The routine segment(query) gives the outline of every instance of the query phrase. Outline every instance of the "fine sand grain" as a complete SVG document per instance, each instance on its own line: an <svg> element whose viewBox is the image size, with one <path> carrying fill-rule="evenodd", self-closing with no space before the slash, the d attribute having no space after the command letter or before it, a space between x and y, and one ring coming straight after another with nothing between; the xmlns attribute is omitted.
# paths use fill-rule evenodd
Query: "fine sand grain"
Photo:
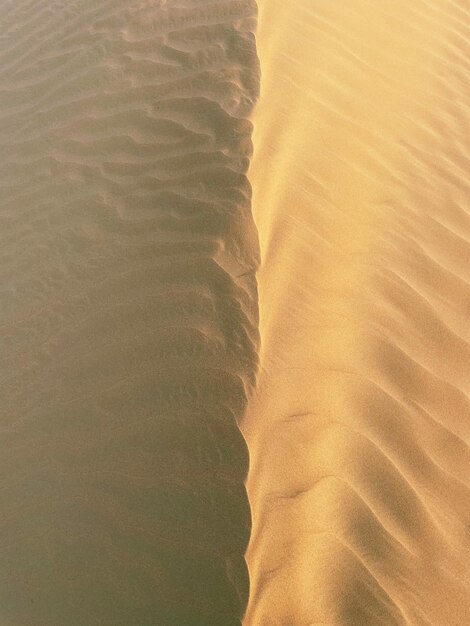
<svg viewBox="0 0 470 626"><path fill-rule="evenodd" d="M250 592L245 556L250 534L250 498L254 530L246 554L252 584L244 626L465 626L470 623L470 5L468 0L259 0L258 52L263 73L262 96L250 122L260 78L254 40L257 8L254 0L4 0L0 2L0 626L240 626ZM253 121L255 154L247 180ZM258 298L255 277L261 245Z"/></svg>
<svg viewBox="0 0 470 626"><path fill-rule="evenodd" d="M259 284L261 348L259 381L244 427L251 457L248 489L253 515L253 532L248 554L252 591L245 626L464 626L470 623L470 452L470 342L470 3L466 0L259 0L258 53L263 71L261 98L254 117L255 156L249 176L254 188L253 207L261 244Z"/></svg>
<svg viewBox="0 0 470 626"><path fill-rule="evenodd" d="M246 170L252 149L249 115L258 91L258 69L253 36L255 8L252 0L141 0L1 0L0 5L0 341L0 625L5 626L239 626L249 592L244 557L251 519L244 484L248 465L247 449L237 425L254 379L258 345L255 273L258 257Z"/></svg>

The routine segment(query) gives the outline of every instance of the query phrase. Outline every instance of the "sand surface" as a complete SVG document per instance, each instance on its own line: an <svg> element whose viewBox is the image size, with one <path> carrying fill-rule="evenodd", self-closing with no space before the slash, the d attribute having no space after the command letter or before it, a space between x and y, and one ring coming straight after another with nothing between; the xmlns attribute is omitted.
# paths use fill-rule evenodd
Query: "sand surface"
<svg viewBox="0 0 470 626"><path fill-rule="evenodd" d="M256 51L256 2L250 0L1 0L0 17L0 626L242 626L420 626L468 626L470 619L470 5L467 0L260 0ZM262 72L261 98L252 114L259 86L258 56Z"/></svg>
<svg viewBox="0 0 470 626"><path fill-rule="evenodd" d="M261 347L258 389L251 402L244 429L251 455L248 490L253 512L253 532L248 553L252 590L245 626L364 626L368 625L459 626L470 623L470 494L469 489L470 371L470 3L462 0L349 0L259 0L258 53L262 69L261 98L254 115L254 158L249 176L254 188L253 207L261 245L259 285Z"/></svg>
<svg viewBox="0 0 470 626"><path fill-rule="evenodd" d="M247 120L258 91L259 74L253 34L255 9L253 1L3 0L0 4L0 359L0 626L237 626L244 611L249 587L244 556L249 534L250 516L244 483L248 465L247 449L237 425L253 382L257 355L257 305L254 273L258 257L246 170L251 149L251 123Z"/></svg>

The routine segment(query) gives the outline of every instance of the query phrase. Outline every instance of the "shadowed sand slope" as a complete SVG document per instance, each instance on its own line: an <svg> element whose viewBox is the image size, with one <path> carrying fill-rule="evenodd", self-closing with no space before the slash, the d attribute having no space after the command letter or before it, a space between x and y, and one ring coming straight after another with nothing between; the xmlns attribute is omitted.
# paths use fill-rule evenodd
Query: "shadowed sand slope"
<svg viewBox="0 0 470 626"><path fill-rule="evenodd" d="M261 100L255 114L255 156L249 176L254 188L254 213L260 236L262 264L259 276L261 349L259 384L243 426L251 455L248 491L252 506L253 530L248 555L252 593L246 626L364 626L368 625L459 626L470 623L469 535L470 333L470 3L463 0L372 1L261 0L258 45L263 75Z"/></svg>
<svg viewBox="0 0 470 626"><path fill-rule="evenodd" d="M1 241L0 524L0 621L2 626L239 625L249 591L244 554L249 536L250 516L244 483L248 464L246 447L237 425L252 384L257 357L257 308L254 272L258 255L246 172L251 151L251 123L246 120L257 94L258 72L253 34L255 7L251 0L194 1L80 0L71 1L19 0L0 3L0 237Z"/></svg>

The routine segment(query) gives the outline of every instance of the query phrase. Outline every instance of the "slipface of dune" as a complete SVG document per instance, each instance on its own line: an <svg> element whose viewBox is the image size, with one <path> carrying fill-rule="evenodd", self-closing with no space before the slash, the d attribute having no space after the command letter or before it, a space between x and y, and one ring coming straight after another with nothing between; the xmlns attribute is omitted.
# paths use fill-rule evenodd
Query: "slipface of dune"
<svg viewBox="0 0 470 626"><path fill-rule="evenodd" d="M0 236L1 240L0 525L0 624L11 626L167 626L240 624L249 592L244 554L249 536L250 517L244 481L248 464L247 449L237 425L253 380L257 356L257 313L255 273L258 254L246 173L252 148L249 115L258 90L258 70L253 35L255 7L251 0L192 1L80 0L62 2L19 0L0 2Z"/></svg>
<svg viewBox="0 0 470 626"><path fill-rule="evenodd" d="M248 491L252 506L253 530L248 555L252 594L245 622L247 626L395 626L462 626L470 623L469 477L470 385L470 3L465 0L259 0L258 52L262 70L261 97L254 116L255 155L249 175L254 188L253 205L261 246L259 285L261 348L259 381L244 427L251 458Z"/></svg>

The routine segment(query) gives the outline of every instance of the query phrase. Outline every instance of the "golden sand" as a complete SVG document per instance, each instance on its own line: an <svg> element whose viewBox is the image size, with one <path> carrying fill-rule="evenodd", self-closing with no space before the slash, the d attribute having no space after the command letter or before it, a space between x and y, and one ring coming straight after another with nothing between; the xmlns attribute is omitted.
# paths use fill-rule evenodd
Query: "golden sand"
<svg viewBox="0 0 470 626"><path fill-rule="evenodd" d="M262 71L262 94L253 120L255 152L250 174L254 189L253 208L261 245L259 288L261 346L259 380L244 426L251 457L248 489L253 515L253 532L248 554L252 595L245 626L363 626L367 625L460 626L470 623L469 447L470 419L470 321L470 3L460 0L351 0L345 3L328 0L260 0L258 48Z"/></svg>
<svg viewBox="0 0 470 626"><path fill-rule="evenodd" d="M245 555L250 533L250 498L254 530L246 554L252 587L244 626L466 626L470 624L470 0L259 0L258 52L264 80L254 117L254 160L250 118L260 83L255 38L255 0L3 0L0 2L0 626L241 626L249 593Z"/></svg>

